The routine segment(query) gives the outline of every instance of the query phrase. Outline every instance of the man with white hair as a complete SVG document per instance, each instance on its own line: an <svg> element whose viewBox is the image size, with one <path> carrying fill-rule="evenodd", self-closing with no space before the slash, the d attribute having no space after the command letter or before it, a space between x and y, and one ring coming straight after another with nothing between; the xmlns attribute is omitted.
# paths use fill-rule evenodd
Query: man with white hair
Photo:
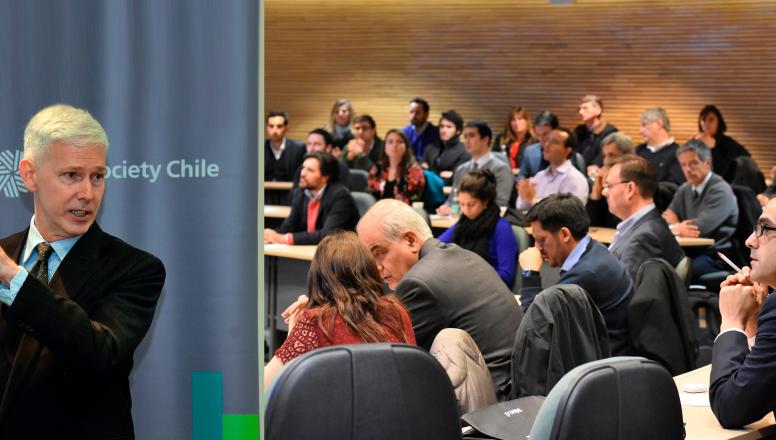
<svg viewBox="0 0 776 440"><path fill-rule="evenodd" d="M682 170L675 155L679 146L670 132L670 122L667 112L661 107L646 109L641 116L641 125L640 132L644 138L644 142L636 147L636 154L649 160L655 169L658 181L670 181L678 185L682 184L685 180Z"/></svg>
<svg viewBox="0 0 776 440"><path fill-rule="evenodd" d="M476 254L452 244L446 244L434 238L428 225L411 207L399 201L386 199L377 203L366 213L357 226L358 236L371 252L383 279L402 301L410 314L418 345L428 350L437 334L444 328L457 328L466 331L473 339L482 353L497 389L498 397L502 400L509 395L511 353L516 332L523 316L513 295L490 265Z"/></svg>
<svg viewBox="0 0 776 440"><path fill-rule="evenodd" d="M34 195L34 214L25 230L0 240L0 438L65 438L70 439L101 438L134 439L129 381L134 352L149 329L165 277L164 268L160 260L102 231L95 221L105 189L107 137L102 127L88 112L65 105L55 105L42 110L31 119L24 132L24 157L20 164L20 175L25 185Z"/></svg>

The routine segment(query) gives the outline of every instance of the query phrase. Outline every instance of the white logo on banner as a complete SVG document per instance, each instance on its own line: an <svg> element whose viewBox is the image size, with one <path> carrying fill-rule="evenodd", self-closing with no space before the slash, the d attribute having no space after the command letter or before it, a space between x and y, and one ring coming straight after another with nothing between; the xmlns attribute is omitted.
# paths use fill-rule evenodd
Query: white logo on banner
<svg viewBox="0 0 776 440"><path fill-rule="evenodd" d="M8 198L18 198L20 193L27 193L28 191L24 185L19 173L19 163L23 157L22 151L16 150L5 150L0 153L0 191Z"/></svg>
<svg viewBox="0 0 776 440"><path fill-rule="evenodd" d="M106 178L115 179L142 179L147 180L151 183L155 183L162 175L174 179L205 178L215 178L219 176L220 168L218 164L209 162L205 159L176 159L163 164L151 164L144 161L138 164L132 164L123 159L120 164L114 165L109 165L107 168Z"/></svg>

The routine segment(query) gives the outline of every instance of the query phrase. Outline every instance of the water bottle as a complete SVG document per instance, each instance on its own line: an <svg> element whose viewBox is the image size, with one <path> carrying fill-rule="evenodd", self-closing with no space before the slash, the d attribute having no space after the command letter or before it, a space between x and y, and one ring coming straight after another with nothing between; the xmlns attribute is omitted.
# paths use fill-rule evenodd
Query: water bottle
<svg viewBox="0 0 776 440"><path fill-rule="evenodd" d="M452 190L452 194L451 211L453 216L455 217L459 216L460 212L459 196L457 188L453 188Z"/></svg>

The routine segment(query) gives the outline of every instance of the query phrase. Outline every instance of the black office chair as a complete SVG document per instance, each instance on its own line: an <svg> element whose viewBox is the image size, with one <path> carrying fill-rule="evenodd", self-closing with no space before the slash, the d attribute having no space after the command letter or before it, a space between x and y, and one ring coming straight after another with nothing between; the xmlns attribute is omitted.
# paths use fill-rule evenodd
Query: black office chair
<svg viewBox="0 0 776 440"><path fill-rule="evenodd" d="M264 439L312 439L316 438L392 440L397 439L461 439L456 398L446 373L435 359L422 349L410 345L382 343L374 344L340 345L318 349L301 356L286 365L269 393L265 419Z"/></svg>
<svg viewBox="0 0 776 440"><path fill-rule="evenodd" d="M684 439L682 411L676 386L668 371L656 362L637 357L614 357L581 365L568 372L547 397L539 410L530 433L530 440L591 439L613 439L643 440Z"/></svg>
<svg viewBox="0 0 776 440"><path fill-rule="evenodd" d="M348 188L352 191L363 192L367 191L368 185L368 172L360 169L350 169L347 179L347 184Z"/></svg>

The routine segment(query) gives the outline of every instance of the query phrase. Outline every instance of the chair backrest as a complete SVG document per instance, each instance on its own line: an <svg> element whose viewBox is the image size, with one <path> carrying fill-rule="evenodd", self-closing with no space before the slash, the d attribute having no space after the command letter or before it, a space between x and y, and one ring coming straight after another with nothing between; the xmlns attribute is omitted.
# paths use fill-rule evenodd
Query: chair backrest
<svg viewBox="0 0 776 440"><path fill-rule="evenodd" d="M406 438L443 439L461 438L456 400L448 377L437 361L422 349L410 345L384 343L380 344L339 345L314 350L295 359L284 367L269 393L265 417L264 439L303 439L322 438L392 440Z"/></svg>
<svg viewBox="0 0 776 440"><path fill-rule="evenodd" d="M546 396L563 375L578 365L609 356L610 352L607 329L602 315L585 290L576 285L556 285L542 291L534 300L522 319L516 335L512 356L512 384L511 399L527 396Z"/></svg>
<svg viewBox="0 0 776 440"><path fill-rule="evenodd" d="M750 253L748 248L746 247L745 242L754 229L756 223L762 213L762 207L758 200L754 191L750 188L738 185L732 185L732 189L736 198L739 214L737 226L732 238L734 254L728 256L741 266L745 265L749 265L750 261L749 257Z"/></svg>
<svg viewBox="0 0 776 440"><path fill-rule="evenodd" d="M530 238L526 230L523 227L512 224L512 230L518 245L518 249L517 251L518 255L529 247L530 247ZM519 294L522 278L521 274L522 270L518 258L516 261L516 275L514 284L512 289L512 293Z"/></svg>
<svg viewBox="0 0 776 440"><path fill-rule="evenodd" d="M583 156L579 152L574 152L568 157L574 167L578 170L585 176L587 176L587 168L585 160Z"/></svg>
<svg viewBox="0 0 776 440"><path fill-rule="evenodd" d="M367 212L370 207L376 203L374 196L368 193L364 192L353 191L351 194L355 202L359 212L359 215L362 216Z"/></svg>
<svg viewBox="0 0 776 440"><path fill-rule="evenodd" d="M735 173L730 185L738 185L752 189L753 192L757 194L762 193L766 188L766 184L764 176L754 160L749 156L739 156L734 161Z"/></svg>
<svg viewBox="0 0 776 440"><path fill-rule="evenodd" d="M645 261L638 269L635 281L635 292L627 308L629 342L634 354L659 362L673 375L681 374L695 368L697 345L692 329L693 320L684 283L678 276L668 262L659 258L652 258Z"/></svg>
<svg viewBox="0 0 776 440"><path fill-rule="evenodd" d="M685 255L677 264L674 269L676 273L679 277L684 283L685 287L688 287L690 282L692 278L692 261L690 257Z"/></svg>
<svg viewBox="0 0 776 440"><path fill-rule="evenodd" d="M364 170L358 169L350 169L349 172L347 185L350 190L353 191L363 192L367 190L368 186L368 172Z"/></svg>
<svg viewBox="0 0 776 440"><path fill-rule="evenodd" d="M670 204L679 186L676 183L668 181L659 181L657 190L654 195L654 200L656 207L660 213L666 210Z"/></svg>
<svg viewBox="0 0 776 440"><path fill-rule="evenodd" d="M684 438L682 412L677 388L670 374L656 362L636 357L613 357L578 366L566 374L546 398L535 420L530 433L531 440L566 439L621 439L636 440L679 439Z"/></svg>

